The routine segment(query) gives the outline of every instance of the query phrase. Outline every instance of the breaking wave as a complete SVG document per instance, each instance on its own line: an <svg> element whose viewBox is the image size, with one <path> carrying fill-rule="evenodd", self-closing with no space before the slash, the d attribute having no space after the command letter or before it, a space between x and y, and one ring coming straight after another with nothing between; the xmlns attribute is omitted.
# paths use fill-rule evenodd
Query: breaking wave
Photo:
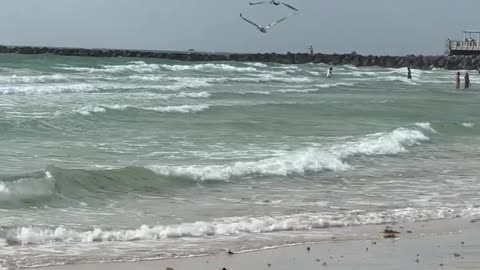
<svg viewBox="0 0 480 270"><path fill-rule="evenodd" d="M157 64L148 64L144 62L138 61L140 62L131 62L125 65L103 65L97 68L85 67L56 67L58 69L83 73L152 73L160 70L160 66Z"/></svg>
<svg viewBox="0 0 480 270"><path fill-rule="evenodd" d="M283 77L275 76L272 74L262 74L255 77L236 77L226 78L212 79L212 81L219 82L237 82L258 83L277 82L286 83L309 83L313 81L313 80L307 77Z"/></svg>
<svg viewBox="0 0 480 270"><path fill-rule="evenodd" d="M194 113L203 111L207 110L211 106L204 104L202 105L191 105L171 106L160 106L156 107L144 108L146 110L168 113Z"/></svg>
<svg viewBox="0 0 480 270"><path fill-rule="evenodd" d="M24 200L32 201L50 197L54 192L54 180L49 171L42 172L44 171L12 177L6 177L0 178L0 203L4 204L9 203L18 203Z"/></svg>
<svg viewBox="0 0 480 270"><path fill-rule="evenodd" d="M0 86L0 94L7 95L47 95L54 94L77 93L83 93L96 92L101 90L93 85L89 84L60 84L58 85L20 85Z"/></svg>
<svg viewBox="0 0 480 270"><path fill-rule="evenodd" d="M155 165L147 167L156 173L167 176L185 177L197 180L228 180L233 177L237 177L254 174L269 175L286 175L300 173L307 171L322 171L327 170L338 171L347 169L349 166L336 157L329 153L313 149L309 149L304 151L300 151L283 156L256 161L246 162L237 162L233 164L203 166L199 165L185 166L159 166Z"/></svg>
<svg viewBox="0 0 480 270"><path fill-rule="evenodd" d="M106 109L102 107L93 105L87 105L87 106L80 108L74 111L82 115L86 115L84 116L90 115L95 113L99 113L106 112Z"/></svg>
<svg viewBox="0 0 480 270"><path fill-rule="evenodd" d="M89 105L76 110L74 112L84 115L91 115L95 113L104 113L108 111L106 110L111 110L124 111L129 109L133 109L147 111L152 111L166 113L193 113L200 112L206 110L210 108L210 106L206 104L194 105L165 106L147 107L136 106L132 105L127 105L115 104L113 105Z"/></svg>
<svg viewBox="0 0 480 270"><path fill-rule="evenodd" d="M268 65L263 63L255 62L251 62L253 63L243 63L246 65L255 67L264 68L268 68Z"/></svg>
<svg viewBox="0 0 480 270"><path fill-rule="evenodd" d="M59 242L81 242L85 243L94 242L132 241L147 240L156 240L168 238L235 236L247 233L265 233L291 231L309 231L322 228L380 224L402 222L426 221L476 215L480 214L480 208L470 206L462 209L455 209L444 207L432 209L419 209L407 208L391 210L380 212L351 211L339 212L306 213L280 216L236 217L215 219L209 222L198 222L169 225L148 226L144 225L136 229L109 230L100 228L83 231L71 229L64 227L49 228L39 227L23 227L10 229L3 233L7 243L11 245L23 245Z"/></svg>
<svg viewBox="0 0 480 270"><path fill-rule="evenodd" d="M324 83L326 84L323 84L315 85L320 88L329 88L345 86L346 87L351 87L355 85L354 83Z"/></svg>
<svg viewBox="0 0 480 270"><path fill-rule="evenodd" d="M225 64L216 64L209 63L205 64L185 65L165 65L167 64L160 65L161 68L165 70L172 71L196 71L209 72L213 71L236 72L257 72L257 69L253 67L237 67Z"/></svg>
<svg viewBox="0 0 480 270"><path fill-rule="evenodd" d="M223 180L227 181L234 177L240 177L253 174L268 175L275 175L284 176L294 174L303 174L307 172L336 171L341 171L346 170L350 167L344 159L355 156L393 155L406 152L407 148L430 140L420 129L399 128L389 133L380 133L368 135L362 138L326 149L310 148L289 153L282 156L275 157L256 161L238 162L232 164L214 165L169 166L159 165L148 166L147 168L160 175L171 176L184 177L197 180Z"/></svg>
<svg viewBox="0 0 480 270"><path fill-rule="evenodd" d="M0 76L0 83L9 84L23 84L38 83L65 82L69 79L65 76L60 74L48 75L26 76L22 76L14 74L15 75L5 76Z"/></svg>

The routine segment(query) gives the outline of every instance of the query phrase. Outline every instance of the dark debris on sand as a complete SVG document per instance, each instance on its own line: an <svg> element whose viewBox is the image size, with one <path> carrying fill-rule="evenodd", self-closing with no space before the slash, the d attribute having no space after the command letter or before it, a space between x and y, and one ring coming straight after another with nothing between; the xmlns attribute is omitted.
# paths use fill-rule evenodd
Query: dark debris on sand
<svg viewBox="0 0 480 270"><path fill-rule="evenodd" d="M399 234L400 232L394 230L392 227L388 226L387 226L383 233L384 233L384 238L397 238L396 234Z"/></svg>

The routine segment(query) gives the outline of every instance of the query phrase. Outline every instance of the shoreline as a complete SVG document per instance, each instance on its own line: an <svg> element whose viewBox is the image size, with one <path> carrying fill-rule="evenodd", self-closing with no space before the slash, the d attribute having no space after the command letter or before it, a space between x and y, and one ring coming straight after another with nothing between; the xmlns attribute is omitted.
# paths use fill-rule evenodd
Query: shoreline
<svg viewBox="0 0 480 270"><path fill-rule="evenodd" d="M321 63L331 65L351 65L359 67L366 66L376 66L388 68L394 68L409 67L419 69L426 69L441 68L449 70L465 69L468 70L476 70L480 68L480 55L458 56L428 56L418 55L396 56L381 56L350 54L330 54L288 53L284 54L270 53L214 53L190 51L171 51L149 50L109 49L94 49L62 47L24 46L8 46L0 45L0 54L20 54L31 55L50 54L64 56L100 57L153 58L183 61L200 61L205 62L222 61L255 62L289 64Z"/></svg>
<svg viewBox="0 0 480 270"><path fill-rule="evenodd" d="M385 238L383 231L386 225L375 225L345 228L339 228L339 230L358 230L358 236L376 232L377 236L372 239L345 239L341 240L333 239L321 243L299 244L266 248L258 250L211 255L130 262L96 263L86 264L77 264L42 267L38 269L47 270L81 270L102 269L107 270L114 269L125 270L133 268L143 270L165 269L176 270L204 270L217 269L238 270L242 269L259 270L316 269L320 268L331 269L409 269L476 269L480 264L480 221L474 217L448 220L439 220L405 224L398 224L392 227L400 232L395 239Z"/></svg>

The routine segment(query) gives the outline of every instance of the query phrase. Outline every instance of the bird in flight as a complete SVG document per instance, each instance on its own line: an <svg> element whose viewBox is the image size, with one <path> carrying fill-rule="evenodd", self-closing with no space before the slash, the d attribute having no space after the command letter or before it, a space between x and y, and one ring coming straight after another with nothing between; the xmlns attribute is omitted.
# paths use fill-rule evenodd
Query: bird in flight
<svg viewBox="0 0 480 270"><path fill-rule="evenodd" d="M274 0L269 1L253 2L251 2L248 4L250 5L268 4L272 4L277 6L282 5L283 5L293 10L298 11L299 11L298 9L286 3Z"/></svg>
<svg viewBox="0 0 480 270"><path fill-rule="evenodd" d="M256 27L259 31L263 33L267 33L267 30L273 26L283 21L288 18L288 16L273 22L265 26L261 26L244 17L242 13L240 13L240 17L247 22L251 24Z"/></svg>

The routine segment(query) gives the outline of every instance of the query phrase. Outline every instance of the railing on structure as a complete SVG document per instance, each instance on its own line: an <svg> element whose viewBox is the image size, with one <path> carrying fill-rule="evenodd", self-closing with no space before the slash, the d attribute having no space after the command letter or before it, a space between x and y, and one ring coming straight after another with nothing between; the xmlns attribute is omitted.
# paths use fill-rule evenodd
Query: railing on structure
<svg viewBox="0 0 480 270"><path fill-rule="evenodd" d="M480 42L475 40L463 41L451 41L451 39L448 43L448 47L450 51L480 51Z"/></svg>

